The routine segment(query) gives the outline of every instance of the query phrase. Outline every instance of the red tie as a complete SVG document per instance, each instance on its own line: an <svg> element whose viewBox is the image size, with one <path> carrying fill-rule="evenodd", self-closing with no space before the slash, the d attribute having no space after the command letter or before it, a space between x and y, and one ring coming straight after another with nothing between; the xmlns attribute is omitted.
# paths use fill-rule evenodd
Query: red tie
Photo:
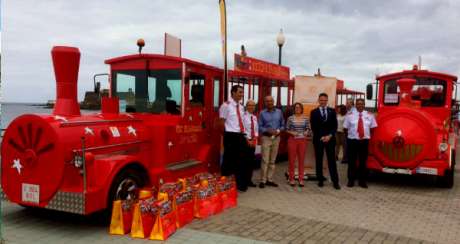
<svg viewBox="0 0 460 244"><path fill-rule="evenodd" d="M244 128L240 112L239 108L239 104L238 101L236 107L238 119L240 130L241 133L244 133Z"/></svg>
<svg viewBox="0 0 460 244"><path fill-rule="evenodd" d="M255 138L255 131L254 124L253 115L251 115L251 139L254 140Z"/></svg>
<svg viewBox="0 0 460 244"><path fill-rule="evenodd" d="M359 115L358 126L357 131L360 139L363 139L364 137L364 126L362 117L362 113L360 111Z"/></svg>

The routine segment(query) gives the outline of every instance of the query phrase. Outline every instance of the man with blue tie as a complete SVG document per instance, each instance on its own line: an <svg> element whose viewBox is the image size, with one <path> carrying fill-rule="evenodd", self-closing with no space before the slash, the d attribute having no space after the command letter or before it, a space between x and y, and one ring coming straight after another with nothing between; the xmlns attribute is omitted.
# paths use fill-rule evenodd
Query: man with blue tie
<svg viewBox="0 0 460 244"><path fill-rule="evenodd" d="M337 119L335 110L327 106L328 100L328 95L325 93L320 93L318 99L319 107L313 110L312 111L310 116L311 126L313 133L313 143L315 151L316 165L316 173L318 180L318 187L324 187L323 164L323 154L325 150L328 163L329 172L334 189L340 190L340 188L335 157L335 134L337 130Z"/></svg>

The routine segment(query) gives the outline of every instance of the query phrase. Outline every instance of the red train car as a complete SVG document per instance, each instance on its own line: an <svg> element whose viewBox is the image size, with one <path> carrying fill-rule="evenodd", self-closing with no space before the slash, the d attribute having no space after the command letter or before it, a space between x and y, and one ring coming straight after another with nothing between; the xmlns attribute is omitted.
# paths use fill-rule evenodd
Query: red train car
<svg viewBox="0 0 460 244"><path fill-rule="evenodd" d="M454 182L455 156L457 141L455 130L458 108L456 101L456 87L457 77L451 75L423 70L414 65L414 69L380 76L376 77L378 90L376 106L378 115L377 120L378 125L371 140L370 153L368 160L368 169L387 173L406 174L425 174L437 176L440 184L446 187L452 187ZM368 84L368 99L372 98L372 86Z"/></svg>
<svg viewBox="0 0 460 244"><path fill-rule="evenodd" d="M124 199L135 194L135 189L145 186L149 186L206 171L217 171L219 166L220 148L219 144L221 133L217 132L218 106L223 102L223 73L221 69L187 59L153 54L137 54L114 58L105 61L110 67L110 96L102 99L101 113L81 115L77 99L77 82L80 54L76 47L54 47L52 53L57 89L57 98L53 114L28 114L20 116L10 123L4 134L1 150L2 164L1 176L2 190L9 200L20 205L46 208L82 214L88 214L105 209L116 199Z"/></svg>

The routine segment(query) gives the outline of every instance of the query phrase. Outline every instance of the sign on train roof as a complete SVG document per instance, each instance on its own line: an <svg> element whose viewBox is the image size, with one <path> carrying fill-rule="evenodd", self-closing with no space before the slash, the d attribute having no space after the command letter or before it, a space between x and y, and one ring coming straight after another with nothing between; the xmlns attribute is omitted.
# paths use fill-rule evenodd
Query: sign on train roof
<svg viewBox="0 0 460 244"><path fill-rule="evenodd" d="M275 78L286 80L290 80L290 71L289 67L279 65L261 60L254 58L238 55L240 54L235 54L234 70L239 71L249 71L257 73L263 75Z"/></svg>

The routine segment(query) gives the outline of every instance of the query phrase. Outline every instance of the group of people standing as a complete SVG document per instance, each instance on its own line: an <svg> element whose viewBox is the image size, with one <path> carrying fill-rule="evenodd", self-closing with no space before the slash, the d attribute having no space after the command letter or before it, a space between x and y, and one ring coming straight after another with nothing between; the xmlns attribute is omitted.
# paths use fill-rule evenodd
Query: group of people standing
<svg viewBox="0 0 460 244"><path fill-rule="evenodd" d="M287 118L286 124L281 110L275 107L273 98L270 96L264 97L265 109L260 112L258 118L254 114L256 103L252 100L248 100L246 104L246 112L241 102L243 95L243 86L236 85L231 88L231 97L219 108L219 116L222 121L224 129L224 152L221 170L222 176L235 175L238 191L245 192L250 187L258 186L252 181L252 174L255 164L255 149L260 140L262 157L261 164L261 175L259 185L260 189L266 186L279 187L273 178L275 171L275 163L278 153L281 132L285 131L289 136L288 141L289 177L288 182L291 186L295 186L295 164L297 160L298 176L298 186L303 188L304 163L306 148L307 138L312 136L314 146L316 174L319 187L323 187L325 179L323 175L323 156L325 151L328 164L330 178L334 188L340 190L336 161L338 155L336 145L343 146L343 162L348 162L348 187L353 187L357 179L361 187L367 188L366 178L367 174L366 162L368 153L369 140L371 136L371 130L377 126L374 116L364 110L364 99L356 99L356 107L352 106L339 111L339 117L333 108L328 107L328 95L324 93L319 94L318 99L319 106L311 111L310 117L304 116L303 106L300 102L293 105L293 115Z"/></svg>

